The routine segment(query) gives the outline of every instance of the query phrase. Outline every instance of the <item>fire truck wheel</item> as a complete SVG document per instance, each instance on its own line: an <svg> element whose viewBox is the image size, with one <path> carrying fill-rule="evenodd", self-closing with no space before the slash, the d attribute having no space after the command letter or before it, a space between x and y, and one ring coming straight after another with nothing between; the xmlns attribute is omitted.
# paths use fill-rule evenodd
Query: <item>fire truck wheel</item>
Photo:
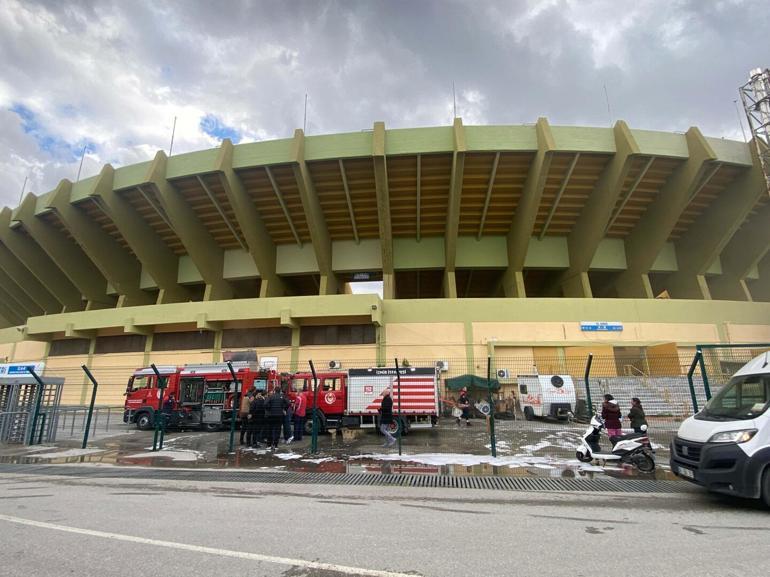
<svg viewBox="0 0 770 577"><path fill-rule="evenodd" d="M220 425L217 423L205 423L203 426L204 431L209 432L215 432L220 430Z"/></svg>
<svg viewBox="0 0 770 577"><path fill-rule="evenodd" d="M153 428L153 421L152 417L149 412L140 412L136 417L135 421L138 429L144 431L149 430Z"/></svg>
<svg viewBox="0 0 770 577"><path fill-rule="evenodd" d="M397 436L400 427L402 436L406 434L404 429L402 421L401 423L397 417L392 422L389 427L389 431L392 435Z"/></svg>
<svg viewBox="0 0 770 577"><path fill-rule="evenodd" d="M325 416L320 411L317 415L318 429L318 433L323 433L326 429L326 421ZM305 435L312 435L312 429L313 425L312 420L312 416L307 416L305 423Z"/></svg>

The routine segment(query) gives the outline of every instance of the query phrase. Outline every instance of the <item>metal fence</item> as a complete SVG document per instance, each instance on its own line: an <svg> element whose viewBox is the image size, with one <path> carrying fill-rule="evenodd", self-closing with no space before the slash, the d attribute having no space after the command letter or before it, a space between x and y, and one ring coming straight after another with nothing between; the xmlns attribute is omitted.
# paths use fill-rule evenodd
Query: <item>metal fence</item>
<svg viewBox="0 0 770 577"><path fill-rule="evenodd" d="M0 379L0 443L31 443L50 442L56 439L58 409L64 382L60 379L46 378L42 385L31 377L20 376L11 378Z"/></svg>
<svg viewBox="0 0 770 577"><path fill-rule="evenodd" d="M415 426L405 414L398 415L398 404L394 402L394 412L404 420L400 442L401 453L422 454L422 461L430 461L430 455L453 454L494 455L514 461L520 455L522 461L547 467L549 459L573 459L591 411L601 411L604 394L612 394L621 408L623 429L630 430L628 416L632 398L638 398L646 414L652 441L660 450L665 448L682 420L693 413L693 393L701 405L706 399L702 377L695 373L691 390L687 376L690 360L687 356L671 355L645 358L610 355L593 355L588 373L588 356L562 355L548 357L528 355L511 356L497 355L493 358L444 357L439 375L439 410L436 418ZM324 419L324 405L320 402L317 450L322 453L378 455L396 450L383 450L384 438L377 433L376 418L364 424L369 427L357 430L330 425L331 419ZM127 381L137 366L117 364L92 370L99 383L94 429L103 428L118 431L123 427L121 408ZM55 368L52 373L67 379L63 395L65 402L76 406L64 410L59 427L73 437L82 426L86 408L80 400L89 397L91 389L80 368ZM318 359L313 361L318 374L378 367L375 359ZM454 415L461 392L451 387L452 379L474 375L477 385L468 389L470 404L466 419ZM436 358L398 358L399 366L434 368ZM278 372L309 371L308 362L284 362L275 367ZM558 399L551 398L545 391L552 376L559 376L563 383ZM301 443L294 442L292 449L299 452L310 451L310 439L306 436ZM340 393L340 383L332 383L326 393ZM487 368L495 386L486 388ZM180 355L177 365L188 361ZM389 383L395 390L397 383L390 379ZM394 368L395 358L387 364ZM711 388L718 386L717 378Z"/></svg>

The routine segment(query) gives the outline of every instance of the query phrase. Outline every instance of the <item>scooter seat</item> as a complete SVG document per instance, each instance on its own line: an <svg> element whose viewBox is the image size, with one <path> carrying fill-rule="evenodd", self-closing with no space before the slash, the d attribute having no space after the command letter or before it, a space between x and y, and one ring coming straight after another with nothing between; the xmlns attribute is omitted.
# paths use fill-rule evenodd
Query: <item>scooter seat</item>
<svg viewBox="0 0 770 577"><path fill-rule="evenodd" d="M647 436L647 433L629 433L629 434L618 436L614 436L610 437L610 442L614 445L621 441L630 440Z"/></svg>

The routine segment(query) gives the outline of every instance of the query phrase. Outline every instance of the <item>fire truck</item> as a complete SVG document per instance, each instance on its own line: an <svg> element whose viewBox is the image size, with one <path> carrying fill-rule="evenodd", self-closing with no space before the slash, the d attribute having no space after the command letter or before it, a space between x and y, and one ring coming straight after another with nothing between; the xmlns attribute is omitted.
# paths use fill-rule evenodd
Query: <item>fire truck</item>
<svg viewBox="0 0 770 577"><path fill-rule="evenodd" d="M161 382L152 368L141 368L136 370L129 379L125 394L124 423L135 423L139 430L153 429L155 410L169 406L168 400L172 398L167 424L174 428L198 428L208 431L215 431L229 425L232 414L232 404L236 395L236 388L233 384L231 373L226 363L209 364L190 364L182 366L156 366ZM232 362L237 379L237 391L245 392L251 389L268 391L278 386L285 386L280 375L273 370L262 369L254 363L244 362Z"/></svg>
<svg viewBox="0 0 770 577"><path fill-rule="evenodd" d="M378 428L380 408L385 388L390 388L393 401L394 421L390 430L395 433L401 428L401 434L406 435L411 429L430 428L436 424L439 414L439 373L437 368L402 367L398 369L400 374L400 392L395 368L371 368L317 373L316 406L320 431L344 428ZM311 373L302 372L291 375L293 389L306 397L307 405L306 431L312 432L313 378Z"/></svg>

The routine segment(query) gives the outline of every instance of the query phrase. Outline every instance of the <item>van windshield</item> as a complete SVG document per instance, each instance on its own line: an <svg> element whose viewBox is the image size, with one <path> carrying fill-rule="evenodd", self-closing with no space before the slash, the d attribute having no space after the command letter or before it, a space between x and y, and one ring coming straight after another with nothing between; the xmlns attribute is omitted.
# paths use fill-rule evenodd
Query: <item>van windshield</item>
<svg viewBox="0 0 770 577"><path fill-rule="evenodd" d="M752 375L734 378L708 402L705 408L696 417L705 420L746 420L755 418L764 413L770 405L770 375Z"/></svg>

